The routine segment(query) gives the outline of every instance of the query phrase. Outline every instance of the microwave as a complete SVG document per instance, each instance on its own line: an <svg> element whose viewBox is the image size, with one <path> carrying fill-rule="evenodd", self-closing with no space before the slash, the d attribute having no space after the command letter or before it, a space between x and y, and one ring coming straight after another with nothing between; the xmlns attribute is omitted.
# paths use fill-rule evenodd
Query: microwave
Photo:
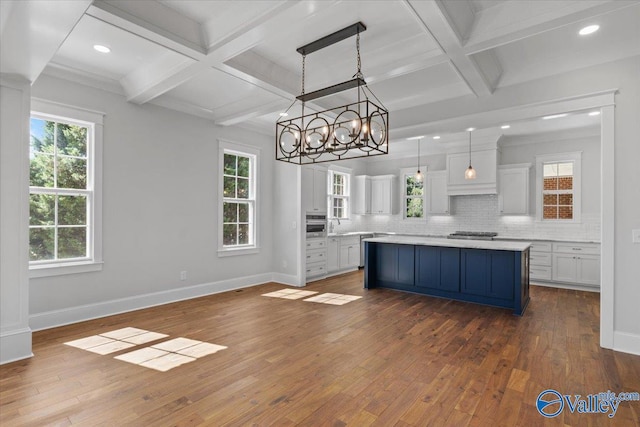
<svg viewBox="0 0 640 427"><path fill-rule="evenodd" d="M326 237L327 233L327 218L326 214L322 213L312 213L307 213L306 218L306 238L321 238Z"/></svg>

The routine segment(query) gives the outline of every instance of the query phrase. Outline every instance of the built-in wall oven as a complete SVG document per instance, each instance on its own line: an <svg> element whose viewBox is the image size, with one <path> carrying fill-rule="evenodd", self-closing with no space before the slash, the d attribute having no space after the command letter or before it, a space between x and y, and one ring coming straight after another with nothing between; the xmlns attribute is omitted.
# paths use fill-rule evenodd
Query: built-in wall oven
<svg viewBox="0 0 640 427"><path fill-rule="evenodd" d="M306 238L322 238L327 236L327 217L326 213L307 212L306 217Z"/></svg>

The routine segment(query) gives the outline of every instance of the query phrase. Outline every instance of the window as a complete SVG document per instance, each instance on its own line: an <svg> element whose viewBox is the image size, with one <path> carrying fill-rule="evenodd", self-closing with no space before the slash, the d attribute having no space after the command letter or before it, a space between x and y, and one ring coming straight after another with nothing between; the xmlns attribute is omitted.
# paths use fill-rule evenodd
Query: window
<svg viewBox="0 0 640 427"><path fill-rule="evenodd" d="M102 115L35 100L31 104L39 112L32 112L30 123L29 249L30 277L36 277L99 270L101 266L100 177Z"/></svg>
<svg viewBox="0 0 640 427"><path fill-rule="evenodd" d="M403 208L404 218L407 219L424 218L424 173L422 180L417 180L415 176L415 170L411 169L404 169L400 172L403 179Z"/></svg>
<svg viewBox="0 0 640 427"><path fill-rule="evenodd" d="M343 219L349 219L349 206L350 184L350 173L334 170L329 170L329 214L330 218Z"/></svg>
<svg viewBox="0 0 640 427"><path fill-rule="evenodd" d="M257 247L256 230L256 203L257 199L256 182L257 160L258 154L257 150L237 144L228 143L220 141L221 173L221 231L219 235L219 255L240 254L256 252Z"/></svg>
<svg viewBox="0 0 640 427"><path fill-rule="evenodd" d="M570 154L541 156L537 156L538 188L538 218L544 221L580 221L580 153Z"/></svg>

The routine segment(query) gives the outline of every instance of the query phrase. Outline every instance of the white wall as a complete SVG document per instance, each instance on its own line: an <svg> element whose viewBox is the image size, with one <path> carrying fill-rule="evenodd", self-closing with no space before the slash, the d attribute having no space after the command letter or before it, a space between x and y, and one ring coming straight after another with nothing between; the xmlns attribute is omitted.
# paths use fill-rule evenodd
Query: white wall
<svg viewBox="0 0 640 427"><path fill-rule="evenodd" d="M151 105L138 106L127 102L122 96L43 75L33 85L32 96L79 107L104 112L103 233L104 269L100 272L30 279L30 312L34 329L119 311L270 280L272 269L273 176L274 171L270 138L237 128L221 128L209 121ZM218 223L217 186L219 182L218 160L218 138L255 146L262 150L259 168L259 240L261 247L259 254L218 258L217 253ZM180 281L180 271L187 271L187 280Z"/></svg>
<svg viewBox="0 0 640 427"><path fill-rule="evenodd" d="M31 330L29 326L28 249L28 169L30 82L22 78L2 74L0 78L0 305L0 364L25 358L31 356Z"/></svg>

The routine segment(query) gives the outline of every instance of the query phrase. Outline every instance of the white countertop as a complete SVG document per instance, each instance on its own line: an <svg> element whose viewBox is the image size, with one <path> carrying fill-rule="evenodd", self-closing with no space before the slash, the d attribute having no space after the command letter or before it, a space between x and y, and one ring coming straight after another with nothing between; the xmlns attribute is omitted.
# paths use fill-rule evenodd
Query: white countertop
<svg viewBox="0 0 640 427"><path fill-rule="evenodd" d="M364 239L365 242L387 243L396 244L418 245L433 246L462 248L479 249L517 251L521 252L530 247L530 243L526 242L520 242L491 240L487 241L481 240L464 240L441 238L436 238L400 235L402 236L389 236Z"/></svg>

